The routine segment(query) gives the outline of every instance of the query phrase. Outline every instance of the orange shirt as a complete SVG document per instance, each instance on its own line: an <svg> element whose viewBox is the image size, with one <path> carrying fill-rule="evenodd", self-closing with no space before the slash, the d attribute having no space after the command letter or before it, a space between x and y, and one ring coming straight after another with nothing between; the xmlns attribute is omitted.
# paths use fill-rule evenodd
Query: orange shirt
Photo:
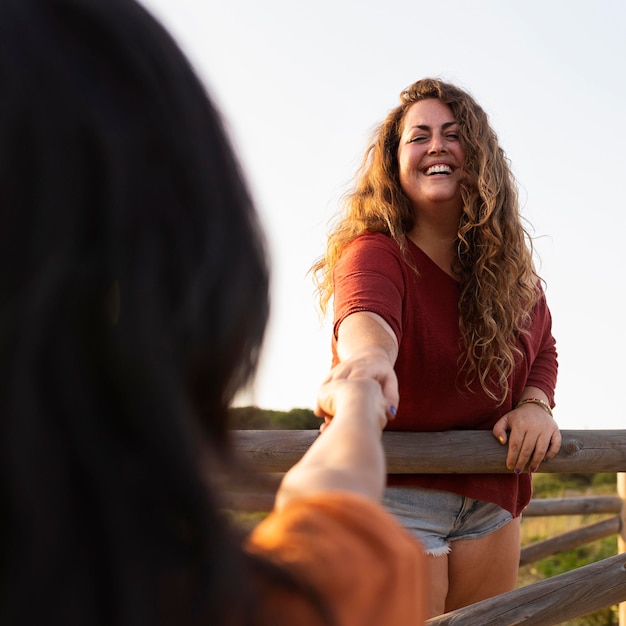
<svg viewBox="0 0 626 626"><path fill-rule="evenodd" d="M253 531L247 542L247 550L282 565L317 591L335 617L337 626L420 626L425 622L428 611L427 566L422 548L382 507L364 497L344 492L330 492L293 501L280 512L274 512ZM264 584L265 611L277 617L277 624L290 624L300 626L319 625L319 619L302 598Z"/></svg>

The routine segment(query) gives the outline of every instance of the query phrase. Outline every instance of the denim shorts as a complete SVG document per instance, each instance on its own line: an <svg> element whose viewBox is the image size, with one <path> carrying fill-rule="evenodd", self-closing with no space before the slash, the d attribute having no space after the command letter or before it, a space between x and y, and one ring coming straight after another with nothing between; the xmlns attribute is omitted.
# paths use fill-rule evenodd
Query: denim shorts
<svg viewBox="0 0 626 626"><path fill-rule="evenodd" d="M438 556L448 554L451 548L451 542L456 540L475 539L485 536L499 529L513 519L511 513L494 504L465 497L454 493L416 487L387 487L383 500L383 504L409 532L421 542L427 555Z"/></svg>

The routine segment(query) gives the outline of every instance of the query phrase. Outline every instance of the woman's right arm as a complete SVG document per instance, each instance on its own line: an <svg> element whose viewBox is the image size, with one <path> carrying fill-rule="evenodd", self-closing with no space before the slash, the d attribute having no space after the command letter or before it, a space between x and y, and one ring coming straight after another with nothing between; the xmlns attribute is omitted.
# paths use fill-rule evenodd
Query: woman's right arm
<svg viewBox="0 0 626 626"><path fill-rule="evenodd" d="M340 361L332 369L324 382L337 379L368 378L375 380L380 384L387 402L391 407L397 407L399 401L397 377L394 370L394 366L398 353L398 342L395 334L389 324L379 315L366 311L351 313L342 322L337 331L337 355ZM326 416L322 408L318 406L317 415Z"/></svg>

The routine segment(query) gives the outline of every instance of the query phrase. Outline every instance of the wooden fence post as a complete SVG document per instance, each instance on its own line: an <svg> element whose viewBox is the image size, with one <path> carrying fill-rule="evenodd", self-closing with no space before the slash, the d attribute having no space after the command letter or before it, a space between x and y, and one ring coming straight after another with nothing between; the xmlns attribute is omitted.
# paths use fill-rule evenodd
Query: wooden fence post
<svg viewBox="0 0 626 626"><path fill-rule="evenodd" d="M622 507L621 518L622 522L618 537L617 538L617 553L622 554L626 553L626 472L618 472L617 477L617 494L622 500ZM626 602L621 602L619 606L619 622L620 626L626 626Z"/></svg>

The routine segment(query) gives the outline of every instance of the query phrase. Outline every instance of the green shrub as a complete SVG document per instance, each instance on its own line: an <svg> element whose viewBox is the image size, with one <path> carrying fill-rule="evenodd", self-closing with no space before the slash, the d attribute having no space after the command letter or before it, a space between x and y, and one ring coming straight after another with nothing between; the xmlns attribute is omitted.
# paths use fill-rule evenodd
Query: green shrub
<svg viewBox="0 0 626 626"><path fill-rule="evenodd" d="M562 474L538 473L533 478L533 496L537 498L552 498L567 497L577 495L614 495L617 491L617 477L615 473L591 473L587 474L577 473Z"/></svg>
<svg viewBox="0 0 626 626"><path fill-rule="evenodd" d="M592 484L593 490L599 493L605 494L609 493L614 495L617 491L617 473L597 473L592 475Z"/></svg>
<svg viewBox="0 0 626 626"><path fill-rule="evenodd" d="M263 430L267 429L282 430L295 430L316 429L320 428L321 420L315 416L311 409L295 408L287 412L263 409L249 405L248 407L234 407L229 410L231 428L239 430Z"/></svg>

